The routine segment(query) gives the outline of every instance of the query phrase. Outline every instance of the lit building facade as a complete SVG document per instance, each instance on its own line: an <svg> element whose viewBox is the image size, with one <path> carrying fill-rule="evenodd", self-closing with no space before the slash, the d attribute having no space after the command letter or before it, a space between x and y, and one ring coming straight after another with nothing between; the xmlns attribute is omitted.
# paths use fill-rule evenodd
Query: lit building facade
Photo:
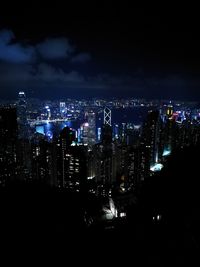
<svg viewBox="0 0 200 267"><path fill-rule="evenodd" d="M4 186L6 182L16 178L17 174L17 113L15 108L7 107L2 107L4 108L0 108L0 171L0 185Z"/></svg>
<svg viewBox="0 0 200 267"><path fill-rule="evenodd" d="M18 135L19 139L27 139L28 135L28 131L27 114L27 104L25 92L20 91L18 95L17 109L17 113L18 129Z"/></svg>
<svg viewBox="0 0 200 267"><path fill-rule="evenodd" d="M159 111L149 111L147 117L147 118L143 125L142 133L141 144L144 144L148 149L149 147L150 155L150 165L152 166L158 162L159 160L159 152L160 132L160 125L161 121L160 120Z"/></svg>

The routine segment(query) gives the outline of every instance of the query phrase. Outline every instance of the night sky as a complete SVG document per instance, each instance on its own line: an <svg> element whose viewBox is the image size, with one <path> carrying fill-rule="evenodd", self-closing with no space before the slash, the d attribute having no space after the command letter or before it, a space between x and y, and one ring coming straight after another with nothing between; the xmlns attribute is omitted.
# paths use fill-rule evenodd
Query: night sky
<svg viewBox="0 0 200 267"><path fill-rule="evenodd" d="M119 6L100 3L93 6L86 5L82 6L77 2L72 5L58 5L40 6L31 3L11 10L7 8L1 11L0 20L0 98L15 98L19 90L24 90L29 97L53 98L76 97L130 97L161 98L187 100L200 100L200 25L198 15L187 7L183 10L165 6L157 10L151 7L136 8L123 4Z"/></svg>

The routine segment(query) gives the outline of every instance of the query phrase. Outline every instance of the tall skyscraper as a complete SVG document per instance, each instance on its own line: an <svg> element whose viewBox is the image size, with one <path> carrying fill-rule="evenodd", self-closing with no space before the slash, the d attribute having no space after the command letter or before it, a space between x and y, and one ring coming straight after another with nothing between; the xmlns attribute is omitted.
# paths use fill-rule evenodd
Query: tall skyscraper
<svg viewBox="0 0 200 267"><path fill-rule="evenodd" d="M84 145L88 145L89 143L89 124L90 123L86 122L82 124L81 127L81 140Z"/></svg>
<svg viewBox="0 0 200 267"><path fill-rule="evenodd" d="M49 121L51 118L51 110L49 106L45 106L46 119L47 118Z"/></svg>
<svg viewBox="0 0 200 267"><path fill-rule="evenodd" d="M172 117L173 113L173 106L170 104L169 104L166 111L166 114L168 118Z"/></svg>
<svg viewBox="0 0 200 267"><path fill-rule="evenodd" d="M85 113L85 118L86 122L84 122L81 126L81 140L84 145L88 145L89 150L91 150L93 145L96 143L96 114L92 111L88 111L86 112Z"/></svg>
<svg viewBox="0 0 200 267"><path fill-rule="evenodd" d="M112 146L108 146L104 144L100 143L101 144L96 144L94 148L95 162L94 160L95 166L95 178L97 185L97 195L108 196L109 190L111 188L112 180Z"/></svg>
<svg viewBox="0 0 200 267"><path fill-rule="evenodd" d="M31 143L31 158L32 178L33 180L37 180L43 183L52 185L56 185L56 177L57 179L56 172L56 165L55 161L56 157L55 152L55 144L54 142L50 143L51 142L46 141L43 135L36 132Z"/></svg>
<svg viewBox="0 0 200 267"><path fill-rule="evenodd" d="M27 113L27 105L26 96L24 92L20 91L18 95L17 109L17 113L18 129L18 135L19 139L27 139L28 134Z"/></svg>
<svg viewBox="0 0 200 267"><path fill-rule="evenodd" d="M112 140L112 127L110 125L106 124L105 123L102 127L101 132L101 140L104 145L108 145L110 144L111 146Z"/></svg>
<svg viewBox="0 0 200 267"><path fill-rule="evenodd" d="M11 107L2 107L4 108L0 108L0 184L3 185L8 181L15 178L17 174L17 169L16 171L17 163L17 116L16 109Z"/></svg>
<svg viewBox="0 0 200 267"><path fill-rule="evenodd" d="M65 115L66 107L66 103L64 102L60 102L60 111L61 117L64 117Z"/></svg>
<svg viewBox="0 0 200 267"><path fill-rule="evenodd" d="M29 131L29 127L27 119L27 102L25 92L21 91L20 91L18 95L17 108L17 112L18 132L18 173L19 179L26 180L31 178L31 148Z"/></svg>
<svg viewBox="0 0 200 267"><path fill-rule="evenodd" d="M178 139L178 125L177 125L175 120L171 117L167 119L164 125L161 134L162 132L162 136L161 141L163 150L162 153L163 156L168 155L176 148Z"/></svg>
<svg viewBox="0 0 200 267"><path fill-rule="evenodd" d="M97 195L108 196L110 192L113 182L116 178L116 172L115 155L113 152L113 148L114 144L112 142L112 136L111 115L111 111L107 106L104 110L104 122L101 129L101 143L97 144L94 148L95 162L95 177L97 185Z"/></svg>
<svg viewBox="0 0 200 267"><path fill-rule="evenodd" d="M97 130L97 141L100 142L101 140L101 130L100 126Z"/></svg>
<svg viewBox="0 0 200 267"><path fill-rule="evenodd" d="M26 181L31 179L31 141L27 139L19 139L18 142L17 152L18 158L18 162L17 166L18 172L18 177L21 181L22 180Z"/></svg>
<svg viewBox="0 0 200 267"><path fill-rule="evenodd" d="M88 144L91 148L96 142L96 114L93 112L91 111L87 113L87 120L89 125L88 136Z"/></svg>
<svg viewBox="0 0 200 267"><path fill-rule="evenodd" d="M114 140L120 139L119 138L119 125L118 124L114 124L113 130L113 134Z"/></svg>
<svg viewBox="0 0 200 267"><path fill-rule="evenodd" d="M65 150L64 154L63 163L63 174L62 187L67 189L73 192L78 192L83 191L86 184L87 178L87 148L83 146L70 146Z"/></svg>
<svg viewBox="0 0 200 267"><path fill-rule="evenodd" d="M139 145L140 136L141 132L141 126L139 125L134 125L134 127L132 128L128 128L126 131L126 141L127 145Z"/></svg>
<svg viewBox="0 0 200 267"><path fill-rule="evenodd" d="M159 111L149 111L147 117L147 118L143 126L142 139L142 144L143 144L148 148L150 148L150 165L152 166L156 163L158 162L159 148L160 134L159 130L160 124L160 120Z"/></svg>
<svg viewBox="0 0 200 267"><path fill-rule="evenodd" d="M111 126L111 121L112 119L111 114L111 110L107 107L105 107L104 112L104 125L108 125Z"/></svg>
<svg viewBox="0 0 200 267"><path fill-rule="evenodd" d="M56 154L57 170L58 184L61 188L65 188L66 186L66 182L68 178L69 174L70 158L71 157L69 151L70 150L74 148L70 146L72 145L72 144L75 139L75 132L71 129L69 127L65 127L61 132L57 141L57 150Z"/></svg>

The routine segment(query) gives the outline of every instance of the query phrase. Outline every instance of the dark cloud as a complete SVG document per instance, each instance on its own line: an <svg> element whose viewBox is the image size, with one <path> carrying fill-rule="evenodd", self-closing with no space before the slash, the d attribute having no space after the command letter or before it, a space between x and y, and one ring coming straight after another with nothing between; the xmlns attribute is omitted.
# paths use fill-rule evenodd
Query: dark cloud
<svg viewBox="0 0 200 267"><path fill-rule="evenodd" d="M91 81L84 76L81 71L77 71L75 67L77 67L79 63L83 63L90 60L91 56L86 53L76 53L75 47L71 45L69 40L66 38L49 38L42 42L32 45L22 44L22 42L17 41L12 31L8 30L0 31L0 86L3 88L15 88L17 91L21 86L22 88L29 87L36 87L40 88L43 86L48 86L50 91L54 87L62 87L69 86L73 88L77 87L82 88L95 86L95 81ZM71 63L77 63L72 70L71 68ZM61 61L63 63L61 68L60 65Z"/></svg>
<svg viewBox="0 0 200 267"><path fill-rule="evenodd" d="M40 82L47 82L45 83L54 82L59 82L63 84L72 83L83 83L85 82L85 78L79 73L76 71L71 71L67 73L65 72L60 68L56 68L50 64L42 63L37 68L35 75L31 78Z"/></svg>
<svg viewBox="0 0 200 267"><path fill-rule="evenodd" d="M92 75L88 74L83 75L81 72L74 69L67 71L62 68L49 63L44 63L44 62L36 65L28 64L0 64L0 82L1 86L6 92L7 88L14 88L11 90L28 90L33 88L36 89L40 88L42 97L43 92L42 88L45 89L46 94L54 92L56 98L57 89L62 88L62 93L68 92L68 88L71 88L71 92L85 92L86 97L90 92L90 95L113 95L121 97L126 96L156 98L159 94L164 98L168 98L174 96L174 92L178 93L180 99L188 97L194 88L194 80L186 80L179 76L166 75L165 77L158 77L144 78L144 74L140 75L133 73L133 75L115 75L107 73L96 74ZM195 79L195 88L199 87L199 80Z"/></svg>
<svg viewBox="0 0 200 267"><path fill-rule="evenodd" d="M81 52L72 45L70 40L66 38L48 38L44 41L33 45L17 41L12 31L4 30L0 32L0 87L6 92L7 88L11 88L16 91L21 89L46 88L46 92L55 92L56 88L62 88L63 92L71 87L71 91L79 89L87 95L88 90L94 94L106 93L111 95L126 96L140 96L154 98L159 96L164 97L183 96L188 97L191 95L196 96L195 90L198 90L200 85L199 78L187 78L189 76L171 75L169 70L164 77L164 71L158 71L158 76L154 75L156 71L151 69L145 72L141 68L136 71L132 71L123 65L117 56L109 59L109 55L102 54L102 60L105 64L96 65L101 61L95 62L87 63L91 59L91 55L85 52ZM116 62L120 63L120 68L118 72L116 67ZM134 69L136 69L136 63L134 63ZM86 69L84 63L88 64ZM198 96L200 99L200 92Z"/></svg>
<svg viewBox="0 0 200 267"><path fill-rule="evenodd" d="M33 47L29 46L24 46L21 44L17 43L13 43L15 37L12 31L6 30L2 30L4 31L0 31L0 60L3 61L13 63L24 63L31 62L34 60L35 54L35 50Z"/></svg>
<svg viewBox="0 0 200 267"><path fill-rule="evenodd" d="M37 45L37 49L42 57L45 59L57 59L66 58L70 56L74 50L74 47L71 45L70 44L68 39L66 38L50 38L52 39L47 39L43 42Z"/></svg>
<svg viewBox="0 0 200 267"><path fill-rule="evenodd" d="M2 87L13 86L19 86L24 83L27 82L29 83L31 80L33 72L34 74L34 69L32 65L28 64L11 64L8 63L4 64L0 64L0 84Z"/></svg>
<svg viewBox="0 0 200 267"><path fill-rule="evenodd" d="M59 38L49 38L44 41L39 43L34 46L20 43L21 42L16 42L14 33L9 30L2 30L0 33L0 60L5 62L14 63L31 63L43 61L48 60L57 60L69 58L74 62L80 62L82 63L90 59L90 55L86 53L81 53L73 57L73 52L75 52L75 48L71 45L69 40L63 37Z"/></svg>
<svg viewBox="0 0 200 267"><path fill-rule="evenodd" d="M81 53L79 54L78 54L73 57L72 57L71 61L73 62L71 63L84 63L91 60L91 55L88 53Z"/></svg>
<svg viewBox="0 0 200 267"><path fill-rule="evenodd" d="M36 66L32 66L31 64L19 64L21 65L13 64L4 64L3 67L0 63L0 83L3 88L10 87L18 87L22 86L23 88L27 87L31 88L32 86L36 87L47 86L48 84L49 90L56 87L66 87L70 86L72 88L105 88L109 86L105 79L102 79L98 76L91 77L87 77L75 70L71 70L67 72L62 69L51 64L41 63Z"/></svg>

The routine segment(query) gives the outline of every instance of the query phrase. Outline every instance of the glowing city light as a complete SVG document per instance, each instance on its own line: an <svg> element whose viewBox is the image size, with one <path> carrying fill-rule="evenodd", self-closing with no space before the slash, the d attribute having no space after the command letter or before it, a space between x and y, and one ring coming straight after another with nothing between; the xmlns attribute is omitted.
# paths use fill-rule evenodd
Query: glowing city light
<svg viewBox="0 0 200 267"><path fill-rule="evenodd" d="M90 176L86 178L89 180L91 180L95 178L94 176Z"/></svg>
<svg viewBox="0 0 200 267"><path fill-rule="evenodd" d="M151 167L150 170L153 172L161 171L163 167L163 164L159 163L157 163Z"/></svg>
<svg viewBox="0 0 200 267"><path fill-rule="evenodd" d="M163 154L162 155L163 157L167 156L171 154L171 150L164 150Z"/></svg>

